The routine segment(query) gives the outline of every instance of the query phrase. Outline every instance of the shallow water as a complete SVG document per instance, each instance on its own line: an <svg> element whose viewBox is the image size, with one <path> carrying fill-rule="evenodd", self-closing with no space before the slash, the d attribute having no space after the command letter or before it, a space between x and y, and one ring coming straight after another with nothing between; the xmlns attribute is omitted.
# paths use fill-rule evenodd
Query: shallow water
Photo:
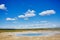
<svg viewBox="0 0 60 40"><path fill-rule="evenodd" d="M28 33L26 34L16 34L16 36L40 36L45 35L47 34L37 33Z"/></svg>
<svg viewBox="0 0 60 40"><path fill-rule="evenodd" d="M59 33L60 35L60 32L34 32L36 33L32 32L28 33L29 32L25 33L17 33L14 35L19 36L51 36Z"/></svg>

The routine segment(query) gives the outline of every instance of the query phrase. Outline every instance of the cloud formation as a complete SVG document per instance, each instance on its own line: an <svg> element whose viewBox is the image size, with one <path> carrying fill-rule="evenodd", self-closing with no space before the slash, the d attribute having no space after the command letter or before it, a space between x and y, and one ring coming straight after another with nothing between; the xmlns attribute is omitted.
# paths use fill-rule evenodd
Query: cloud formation
<svg viewBox="0 0 60 40"><path fill-rule="evenodd" d="M14 28L21 29L25 29L36 28L53 28L57 27L57 25L53 23L47 22L37 23L32 23L34 22L30 23L22 24L18 25L20 24L16 25L16 27L11 26ZM38 22L39 22L39 21L38 20ZM18 27L17 28L17 26L18 26Z"/></svg>
<svg viewBox="0 0 60 40"><path fill-rule="evenodd" d="M17 17L21 18L25 18L25 15L20 15Z"/></svg>
<svg viewBox="0 0 60 40"><path fill-rule="evenodd" d="M45 11L41 11L43 12L39 13L40 16L44 16L53 14L57 13L53 10L47 10Z"/></svg>
<svg viewBox="0 0 60 40"><path fill-rule="evenodd" d="M4 5L6 4L0 4L0 9L3 10L7 10L6 6Z"/></svg>
<svg viewBox="0 0 60 40"><path fill-rule="evenodd" d="M57 25L53 23L47 22L43 22L41 23L33 23L26 25L28 24L22 25L21 24L22 28L53 28L57 27Z"/></svg>
<svg viewBox="0 0 60 40"><path fill-rule="evenodd" d="M7 21L12 20L16 20L16 18L6 18Z"/></svg>
<svg viewBox="0 0 60 40"><path fill-rule="evenodd" d="M28 19L26 18L32 17L36 15L34 10L28 10L28 11L23 14L25 15L20 15L17 17L21 18Z"/></svg>
<svg viewBox="0 0 60 40"><path fill-rule="evenodd" d="M35 11L33 10L29 10L25 13L25 17L31 17L35 16Z"/></svg>

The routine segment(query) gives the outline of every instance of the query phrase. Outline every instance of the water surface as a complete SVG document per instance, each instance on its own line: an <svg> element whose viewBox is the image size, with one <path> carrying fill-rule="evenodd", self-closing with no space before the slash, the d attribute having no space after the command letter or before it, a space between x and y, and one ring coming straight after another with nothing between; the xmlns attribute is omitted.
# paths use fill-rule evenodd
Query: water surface
<svg viewBox="0 0 60 40"><path fill-rule="evenodd" d="M26 33L17 33L14 35L19 36L50 36L60 33L60 32L29 32L31 33L28 32Z"/></svg>

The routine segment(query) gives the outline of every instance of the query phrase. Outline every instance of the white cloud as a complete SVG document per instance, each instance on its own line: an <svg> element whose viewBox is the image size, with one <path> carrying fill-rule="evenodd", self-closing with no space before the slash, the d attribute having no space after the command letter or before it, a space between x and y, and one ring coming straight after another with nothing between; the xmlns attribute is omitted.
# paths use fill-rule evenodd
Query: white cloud
<svg viewBox="0 0 60 40"><path fill-rule="evenodd" d="M25 15L20 15L17 17L27 19L30 17L32 17L36 15L34 10L28 10L28 11L23 14Z"/></svg>
<svg viewBox="0 0 60 40"><path fill-rule="evenodd" d="M53 23L46 21L47 22L43 21L42 24L40 20L40 23L35 23L37 22L33 23L33 22L29 24L22 25L23 28L53 28L57 27L57 25Z"/></svg>
<svg viewBox="0 0 60 40"><path fill-rule="evenodd" d="M35 23L37 22L33 23L34 22L30 23L29 23L18 25L18 28L24 29L25 28L29 28L27 29L34 28L53 28L57 27L57 25L53 23L46 21L48 22L42 22L42 23L39 21L37 21L41 23Z"/></svg>
<svg viewBox="0 0 60 40"><path fill-rule="evenodd" d="M16 20L16 18L6 18L7 22L9 20Z"/></svg>
<svg viewBox="0 0 60 40"><path fill-rule="evenodd" d="M25 17L31 17L35 16L35 11L33 10L29 10L25 13Z"/></svg>
<svg viewBox="0 0 60 40"><path fill-rule="evenodd" d="M20 15L17 17L21 18L25 18L25 15Z"/></svg>
<svg viewBox="0 0 60 40"><path fill-rule="evenodd" d="M11 25L9 24L5 27L5 25L2 26L4 26L3 29L4 27L7 28L11 28L20 29L24 29L29 28L27 29L34 28L54 28L58 27L58 25L54 23L49 22L47 23L48 22L40 23L35 23L37 22L33 23L34 22L30 23L31 22L27 23L19 23L21 22L18 23L14 21L14 25L12 22ZM40 22L39 20L38 22Z"/></svg>
<svg viewBox="0 0 60 40"><path fill-rule="evenodd" d="M57 13L53 10L48 10L44 11L38 14L42 16L54 14Z"/></svg>
<svg viewBox="0 0 60 40"><path fill-rule="evenodd" d="M6 4L0 4L0 9L3 10L7 10L6 6L4 5Z"/></svg>
<svg viewBox="0 0 60 40"><path fill-rule="evenodd" d="M53 28L57 27L56 24L51 24L53 23L49 24L51 23L42 23L44 24L40 23L39 24L35 23L35 24L32 23L30 24L19 25L20 28Z"/></svg>

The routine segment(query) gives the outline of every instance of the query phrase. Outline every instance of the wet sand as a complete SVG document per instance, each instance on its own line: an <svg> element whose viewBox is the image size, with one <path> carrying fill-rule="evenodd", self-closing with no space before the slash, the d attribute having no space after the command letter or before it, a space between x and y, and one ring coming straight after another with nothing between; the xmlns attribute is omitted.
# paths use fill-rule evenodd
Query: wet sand
<svg viewBox="0 0 60 40"><path fill-rule="evenodd" d="M60 34L56 34L51 36L16 36L12 33L7 32L6 34L6 32L2 32L1 34L0 32L0 40L60 40ZM60 31L59 30L59 32L60 32Z"/></svg>

